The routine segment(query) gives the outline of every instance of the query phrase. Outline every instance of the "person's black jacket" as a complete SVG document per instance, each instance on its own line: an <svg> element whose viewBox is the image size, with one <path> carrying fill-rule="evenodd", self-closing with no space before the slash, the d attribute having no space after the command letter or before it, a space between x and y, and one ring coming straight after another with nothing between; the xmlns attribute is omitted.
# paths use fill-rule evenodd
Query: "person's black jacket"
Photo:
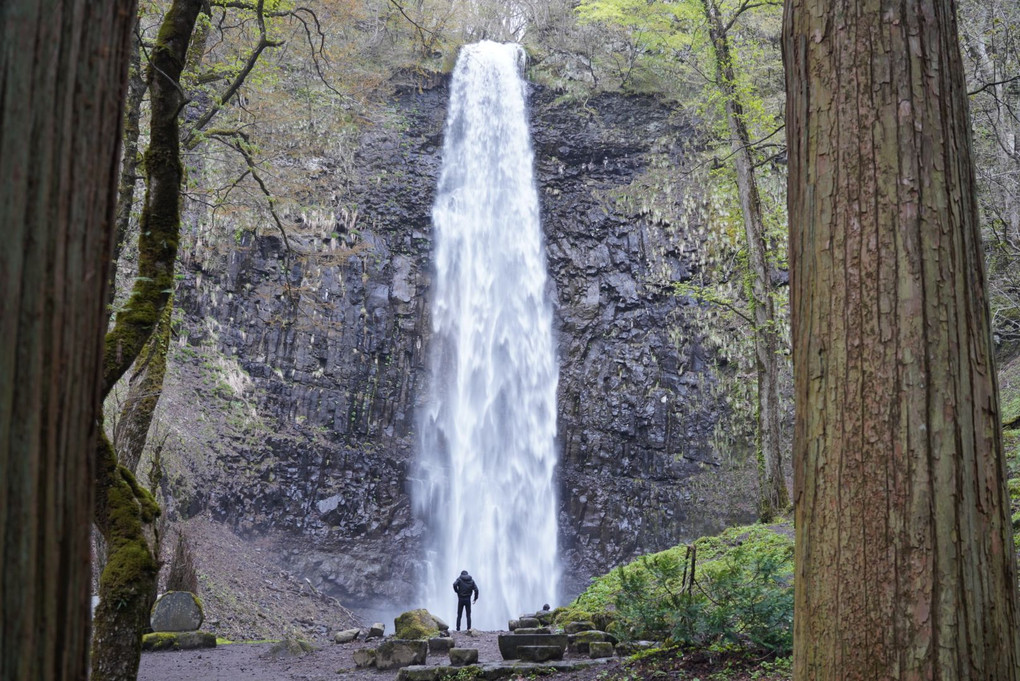
<svg viewBox="0 0 1020 681"><path fill-rule="evenodd" d="M472 594L474 594L474 599L477 600L479 591L477 586L470 575L462 574L453 584L453 589L457 594L459 599L463 601L470 601Z"/></svg>

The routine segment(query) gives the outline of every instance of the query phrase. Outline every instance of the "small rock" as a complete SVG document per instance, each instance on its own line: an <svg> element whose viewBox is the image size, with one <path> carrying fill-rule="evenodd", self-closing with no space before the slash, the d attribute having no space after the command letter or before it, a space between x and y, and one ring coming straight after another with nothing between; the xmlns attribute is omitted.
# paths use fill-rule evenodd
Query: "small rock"
<svg viewBox="0 0 1020 681"><path fill-rule="evenodd" d="M541 626L540 622L537 618L531 617L521 617L518 621L518 626L522 628L536 628Z"/></svg>
<svg viewBox="0 0 1020 681"><path fill-rule="evenodd" d="M508 630L512 632L518 628L519 624L519 619L513 619L508 621Z"/></svg>
<svg viewBox="0 0 1020 681"><path fill-rule="evenodd" d="M478 650L470 648L450 648L449 653L450 662L454 666L463 666L477 663L478 659Z"/></svg>
<svg viewBox="0 0 1020 681"><path fill-rule="evenodd" d="M376 638L380 638L384 636L385 626L383 623L374 623L368 630L365 636L365 640Z"/></svg>
<svg viewBox="0 0 1020 681"><path fill-rule="evenodd" d="M266 652L260 656L264 659L274 659L299 658L314 650L313 646L307 641L296 639L285 639L276 643Z"/></svg>
<svg viewBox="0 0 1020 681"><path fill-rule="evenodd" d="M357 668L367 668L375 666L377 653L375 649L369 648L364 648L354 651L353 656L354 661Z"/></svg>
<svg viewBox="0 0 1020 681"><path fill-rule="evenodd" d="M357 639L360 633L360 629L348 629L336 633L333 638L334 642L338 644L348 643Z"/></svg>
<svg viewBox="0 0 1020 681"><path fill-rule="evenodd" d="M437 637L429 639L428 644L430 653L444 653L449 651L454 645L454 640L450 637Z"/></svg>
<svg viewBox="0 0 1020 681"><path fill-rule="evenodd" d="M614 648L612 643L607 641L603 642L593 642L589 643L589 654L590 658L595 659L612 657L614 653Z"/></svg>
<svg viewBox="0 0 1020 681"><path fill-rule="evenodd" d="M631 641L627 642L621 642L616 645L615 649L618 656L629 656L641 651L648 650L656 647L661 644L650 641Z"/></svg>

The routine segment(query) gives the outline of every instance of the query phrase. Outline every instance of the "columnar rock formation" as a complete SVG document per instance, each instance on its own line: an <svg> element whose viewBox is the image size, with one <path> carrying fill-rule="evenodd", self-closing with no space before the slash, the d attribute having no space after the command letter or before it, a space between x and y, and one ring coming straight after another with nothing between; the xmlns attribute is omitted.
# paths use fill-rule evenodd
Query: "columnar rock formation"
<svg viewBox="0 0 1020 681"><path fill-rule="evenodd" d="M422 351L427 343L431 237L430 213L436 183L447 94L442 79L397 88L386 120L364 130L356 155L352 181L341 187L334 159L297 159L307 167L308 191L330 210L296 218L289 255L273 232L216 239L205 235L187 250L178 302L184 314L167 405L172 410L240 409L239 423L207 413L202 428L220 428L215 438L190 428L193 482L174 479L184 515L205 510L245 532L289 537L282 546L295 571L349 606L383 606L409 597L421 575L422 526L412 518L406 482L414 453L414 415L429 382ZM558 400L560 532L567 596L585 586L588 577L640 552L663 548L724 524L734 501L713 498L712 481L719 467L711 443L723 407L712 389L711 358L684 320L690 301L673 293L670 282L690 279L694 266L679 234L685 230L642 202L650 177L680 160L690 131L673 119L669 108L648 98L604 94L584 102L559 102L557 93L536 87L531 94L533 136L561 371ZM668 202L676 207L695 193L675 174Z"/></svg>

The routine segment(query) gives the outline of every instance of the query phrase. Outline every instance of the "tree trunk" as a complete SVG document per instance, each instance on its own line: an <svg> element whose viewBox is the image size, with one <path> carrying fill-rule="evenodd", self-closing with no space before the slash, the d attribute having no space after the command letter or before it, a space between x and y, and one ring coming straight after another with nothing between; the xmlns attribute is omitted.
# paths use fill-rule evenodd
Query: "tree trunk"
<svg viewBox="0 0 1020 681"><path fill-rule="evenodd" d="M160 398L165 374L173 305L167 303L156 329L136 361L134 371L130 378L128 391L121 408L115 431L114 442L118 460L129 471L137 475L137 468L143 452L156 407Z"/></svg>
<svg viewBox="0 0 1020 681"><path fill-rule="evenodd" d="M92 500L91 482L102 369L101 358L123 96L134 3L103 0L5 0L0 6L0 222L5 234L0 253L0 575L0 678L8 681L87 678L89 612L89 535Z"/></svg>
<svg viewBox="0 0 1020 681"><path fill-rule="evenodd" d="M168 303L174 283L174 271L180 227L180 192L183 170L180 160L178 118L185 99L179 83L190 39L203 0L174 0L163 20L150 59L148 81L151 103L150 143L145 156L147 190L140 221L138 275L126 306L118 312L115 326L106 336L105 344L103 394L104 398L136 359L151 336ZM108 544L108 559L100 579L100 604L96 614L93 642L92 681L132 681L136 676L139 663L141 638L157 567L143 528L160 514L151 495L137 484L132 473L118 463L116 453L106 436L101 433L97 461L95 522Z"/></svg>
<svg viewBox="0 0 1020 681"><path fill-rule="evenodd" d="M783 24L788 99L789 203L796 422L794 445L796 547L794 677L797 681L840 679L1017 679L1019 665L1016 578L970 145L966 97L951 0L911 0L882 6L851 0L788 0Z"/></svg>
<svg viewBox="0 0 1020 681"><path fill-rule="evenodd" d="M134 197L138 176L138 147L142 102L147 86L141 66L139 27L136 20L135 28L132 35L127 94L124 117L123 147L116 214L116 235L112 263L110 300L113 301L116 284L116 275L122 249L128 235L134 203Z"/></svg>
<svg viewBox="0 0 1020 681"><path fill-rule="evenodd" d="M759 517L762 522L768 522L788 508L790 502L782 465L779 407L779 342L768 259L768 250L748 131L743 116L743 104L739 93L725 28L714 0L702 0L716 61L718 80L725 99L725 109L748 250L748 262L751 272L751 296L757 380L757 453L759 472Z"/></svg>

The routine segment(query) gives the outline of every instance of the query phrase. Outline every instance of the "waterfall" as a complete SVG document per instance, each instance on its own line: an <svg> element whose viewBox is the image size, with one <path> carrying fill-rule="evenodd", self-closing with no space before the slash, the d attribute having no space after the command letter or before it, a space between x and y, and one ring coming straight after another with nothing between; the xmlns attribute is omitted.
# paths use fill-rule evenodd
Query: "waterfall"
<svg viewBox="0 0 1020 681"><path fill-rule="evenodd" d="M525 54L519 45L484 42L463 47L453 74L441 172L433 209L435 276L431 305L432 333L428 357L431 385L427 401L419 413L420 453L412 492L415 511L427 527L426 577L422 596L429 611L454 623L457 601L451 585L463 569L471 572L482 594L473 611L472 626L481 629L505 629L508 619L556 601L560 573L557 556L557 506L554 486L557 368L539 214L522 71Z"/></svg>

